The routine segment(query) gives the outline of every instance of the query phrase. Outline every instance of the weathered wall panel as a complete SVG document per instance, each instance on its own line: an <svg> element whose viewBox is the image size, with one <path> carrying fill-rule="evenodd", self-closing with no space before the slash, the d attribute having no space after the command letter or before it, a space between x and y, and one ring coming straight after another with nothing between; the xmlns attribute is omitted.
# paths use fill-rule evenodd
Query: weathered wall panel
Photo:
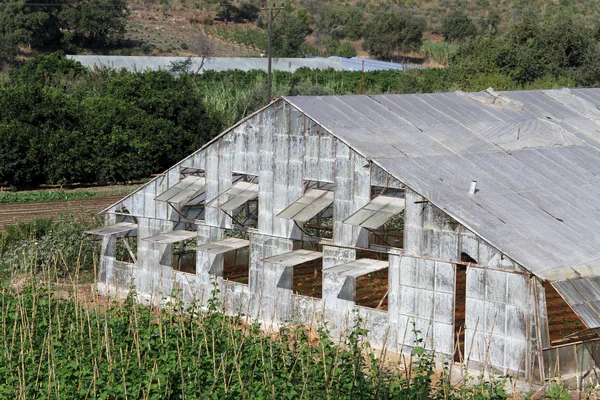
<svg viewBox="0 0 600 400"><path fill-rule="evenodd" d="M423 338L425 347L447 355L452 355L454 351L454 333L453 329L454 307L454 269L452 264L424 259L402 256L400 260L399 271L399 292L395 323L399 330L403 329L406 333L399 337L399 345L414 346L418 338Z"/></svg>
<svg viewBox="0 0 600 400"><path fill-rule="evenodd" d="M472 267L467 270L465 353L467 360L479 363L489 362L500 370L527 373L527 366L529 362L529 324L531 311L529 297L532 292L528 277L522 274L493 270L476 267Z"/></svg>

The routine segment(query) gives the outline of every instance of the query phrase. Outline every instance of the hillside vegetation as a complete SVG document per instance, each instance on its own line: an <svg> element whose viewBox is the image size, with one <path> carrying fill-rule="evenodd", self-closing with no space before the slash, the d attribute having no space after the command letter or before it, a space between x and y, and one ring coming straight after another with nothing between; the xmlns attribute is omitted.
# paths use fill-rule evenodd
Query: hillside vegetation
<svg viewBox="0 0 600 400"><path fill-rule="evenodd" d="M267 103L265 73L261 71L233 71L196 73L182 70L176 76L168 71L150 72L132 72L103 69L91 71L58 53L46 56L40 55L12 69L0 82L0 186L19 187L46 184L90 183L105 184L125 182L161 172L200 147L224 129ZM412 93L460 90L481 90L491 86L497 90L592 86L600 85L600 45L598 32L588 28L582 18L568 8L549 8L541 15L531 10L509 26L503 34L478 37L456 47L447 68L417 69L405 71L379 71L365 74L365 93ZM302 69L293 73L274 73L274 95L300 95L361 94L361 72L314 71Z"/></svg>
<svg viewBox="0 0 600 400"><path fill-rule="evenodd" d="M32 0L8 0L0 5L0 64L40 51L62 50L68 53L97 53L121 55L171 55L256 56L266 53L266 36L267 12L260 9L266 3L261 0L120 0L92 0L39 3ZM338 55L348 57L358 55L444 66L452 52L451 45L486 36L504 33L516 21L532 10L538 14L558 6L569 9L590 29L596 28L600 20L600 3L592 0L341 0L335 1L287 0L283 10L275 12L274 51L277 56Z"/></svg>
<svg viewBox="0 0 600 400"><path fill-rule="evenodd" d="M230 125L267 103L266 74L261 71L196 72L174 65L177 75L168 71L150 72L132 72L103 69L92 71L58 53L39 55L24 62L14 61L10 71L0 75L0 187L20 188L48 184L92 183L97 184L122 183L160 173L204 144ZM471 91L492 87L498 90L591 86L600 85L600 30L588 23L575 6L554 6L541 9L529 6L523 8L520 15L499 32L482 33L472 27L470 19L461 13L450 13L444 28L449 41L420 44L423 21L407 18L393 9L368 23L374 25L362 42L369 51L389 55L395 52L420 48L448 64L447 68L416 69L405 71L379 71L365 74L365 93L416 93L460 90ZM291 73L274 73L274 95L338 95L363 93L361 72L314 71L304 69ZM296 22L278 25L277 51L292 56L309 48L303 38L307 28L301 12L291 10L286 16ZM251 34L238 34L239 38L260 48L262 42Z"/></svg>

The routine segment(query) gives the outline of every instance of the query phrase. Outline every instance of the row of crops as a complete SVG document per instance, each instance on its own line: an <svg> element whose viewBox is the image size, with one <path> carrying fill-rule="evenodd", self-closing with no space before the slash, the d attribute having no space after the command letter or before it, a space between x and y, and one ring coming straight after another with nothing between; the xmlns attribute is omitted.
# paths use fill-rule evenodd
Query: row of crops
<svg viewBox="0 0 600 400"><path fill-rule="evenodd" d="M408 371L384 363L384 352L373 352L365 341L361 320L357 318L354 327L339 342L331 339L326 329L311 331L304 327L284 328L276 335L263 333L257 324L246 324L242 317L228 317L218 312L219 303L213 299L207 312L202 312L195 304L187 308L176 302L161 310L137 304L134 291L123 303L116 302L106 305L101 299L85 297L73 290L64 301L50 287L31 283L19 291L4 287L0 295L2 304L2 320L0 358L0 398L95 399L349 399L374 399L479 398L507 398L502 382L481 382L471 386L453 387L446 376L433 383L434 359L417 346L407 363Z"/></svg>

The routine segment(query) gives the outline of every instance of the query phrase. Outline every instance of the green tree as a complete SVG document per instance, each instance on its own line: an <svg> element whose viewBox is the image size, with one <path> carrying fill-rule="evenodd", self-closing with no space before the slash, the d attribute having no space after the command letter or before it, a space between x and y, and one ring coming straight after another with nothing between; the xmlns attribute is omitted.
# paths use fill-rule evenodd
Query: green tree
<svg viewBox="0 0 600 400"><path fill-rule="evenodd" d="M476 27L471 18L461 11L457 10L449 13L442 21L442 33L446 41L461 41L475 37L477 33Z"/></svg>
<svg viewBox="0 0 600 400"><path fill-rule="evenodd" d="M216 16L218 20L226 22L233 22L237 17L238 8L232 4L230 0L220 0Z"/></svg>
<svg viewBox="0 0 600 400"><path fill-rule="evenodd" d="M58 46L62 37L61 30L61 25L58 15L61 8L67 7L71 4L70 0L61 1L55 0L50 0L42 2L34 0L8 0L0 4L0 32L4 37L12 42L27 44L34 47L41 46Z"/></svg>
<svg viewBox="0 0 600 400"><path fill-rule="evenodd" d="M542 14L531 8L521 10L520 19L508 27L501 37L482 37L460 48L450 65L450 72L455 82L466 82L478 75L503 75L519 85L528 85L535 82L545 82L544 87L552 80L562 80L566 76L588 84L593 83L596 78L598 51L592 32L584 23L581 17L574 13L572 9L563 7L550 7Z"/></svg>
<svg viewBox="0 0 600 400"><path fill-rule="evenodd" d="M301 50L306 37L309 33L308 27L301 21L293 16L285 16L282 20L275 24L273 29L272 46L273 53L275 57L302 57Z"/></svg>
<svg viewBox="0 0 600 400"><path fill-rule="evenodd" d="M243 20L252 21L256 21L260 13L260 8L256 5L249 3L245 2L240 5L238 14L238 18Z"/></svg>
<svg viewBox="0 0 600 400"><path fill-rule="evenodd" d="M13 35L6 33L0 33L0 71L6 65L13 63L18 53L19 53L18 42Z"/></svg>
<svg viewBox="0 0 600 400"><path fill-rule="evenodd" d="M357 56L356 49L347 41L343 41L341 42L328 37L325 41L326 48L329 55L350 58Z"/></svg>
<svg viewBox="0 0 600 400"><path fill-rule="evenodd" d="M126 30L127 22L127 5L126 0L86 0L76 4L72 7L65 7L60 14L60 18L65 28L65 38L67 42L74 42L86 46L102 46L113 45L119 42L123 39Z"/></svg>
<svg viewBox="0 0 600 400"><path fill-rule="evenodd" d="M391 59L394 53L399 50L413 50L420 47L422 43L422 35L426 25L425 19L412 17L402 14L391 12L380 12L372 18L365 28L363 48L368 51L370 55L382 59Z"/></svg>
<svg viewBox="0 0 600 400"><path fill-rule="evenodd" d="M348 17L345 29L346 37L350 40L354 41L359 40L362 36L363 27L364 19L363 13L361 9L357 7L351 7L348 11Z"/></svg>
<svg viewBox="0 0 600 400"><path fill-rule="evenodd" d="M346 10L331 7L327 7L324 11L318 23L317 30L320 33L331 36L333 39L338 40L345 38L345 28L348 21L348 14Z"/></svg>
<svg viewBox="0 0 600 400"><path fill-rule="evenodd" d="M502 71L518 82L522 83L531 82L546 75L558 76L571 73L583 65L585 57L592 43L592 34L581 18L573 13L570 9L562 7L548 9L541 18L539 13L531 12L526 13L519 22L511 26L501 40L502 44L496 57L496 63Z"/></svg>
<svg viewBox="0 0 600 400"><path fill-rule="evenodd" d="M0 121L0 186L10 187L14 187L26 185L35 185L41 183L36 175L39 170L39 158L41 155L37 153L35 143L36 136L34 127L30 125L14 120L10 121Z"/></svg>

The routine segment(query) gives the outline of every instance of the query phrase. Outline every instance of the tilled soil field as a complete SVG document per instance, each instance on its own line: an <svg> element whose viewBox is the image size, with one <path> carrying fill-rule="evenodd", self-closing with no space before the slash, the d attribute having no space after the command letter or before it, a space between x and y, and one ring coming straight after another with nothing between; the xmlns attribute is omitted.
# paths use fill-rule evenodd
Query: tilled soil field
<svg viewBox="0 0 600 400"><path fill-rule="evenodd" d="M9 225L21 222L26 222L38 219L56 218L61 215L69 213L83 219L91 220L98 212L114 203L123 197L121 194L116 196L110 196L98 199L91 199L64 201L38 202L0 204L0 230Z"/></svg>

